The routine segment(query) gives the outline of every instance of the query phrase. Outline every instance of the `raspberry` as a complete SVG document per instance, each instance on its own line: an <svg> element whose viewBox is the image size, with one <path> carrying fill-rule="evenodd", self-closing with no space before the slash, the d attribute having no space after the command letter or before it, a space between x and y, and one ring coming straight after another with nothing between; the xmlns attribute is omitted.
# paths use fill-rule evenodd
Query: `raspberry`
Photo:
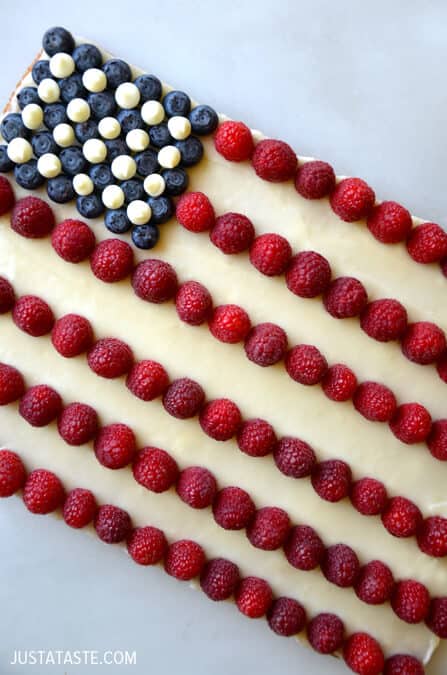
<svg viewBox="0 0 447 675"><path fill-rule="evenodd" d="M20 402L19 407L19 414L31 425L37 427L42 427L47 425L55 419L59 414L62 408L62 401L60 395L53 389L46 385L37 385L32 387L25 393Z"/></svg>
<svg viewBox="0 0 447 675"><path fill-rule="evenodd" d="M412 227L412 219L408 210L399 204L393 201L384 201L373 208L369 214L367 220L367 226L375 238L383 243L390 244L400 242L405 240Z"/></svg>
<svg viewBox="0 0 447 675"><path fill-rule="evenodd" d="M307 162L299 167L295 180L295 188L300 195L307 199L320 199L327 196L331 193L335 186L336 179L334 171L331 165L322 161L315 160Z"/></svg>
<svg viewBox="0 0 447 675"><path fill-rule="evenodd" d="M227 305L222 305L215 308L209 322L209 328L214 337L222 342L229 343L236 343L242 341L247 335L250 329L250 320L246 312L240 307L236 305L231 304Z"/></svg>
<svg viewBox="0 0 447 675"><path fill-rule="evenodd" d="M425 672L423 666L419 660L412 656L398 654L400 655L395 655L386 660L384 671L383 670L384 675L424 675Z"/></svg>
<svg viewBox="0 0 447 675"><path fill-rule="evenodd" d="M169 489L176 481L179 473L177 464L173 458L165 451L161 449L153 447L145 447L137 455L133 464L133 474L136 481L146 488L156 493L160 493Z"/></svg>
<svg viewBox="0 0 447 675"><path fill-rule="evenodd" d="M0 176L0 216L6 213L11 210L14 205L15 201L15 197L10 183L5 176Z"/></svg>
<svg viewBox="0 0 447 675"><path fill-rule="evenodd" d="M229 212L217 218L215 224L210 233L210 241L225 254L234 254L243 252L249 248L254 238L255 233L253 225L249 219L243 214Z"/></svg>
<svg viewBox="0 0 447 675"><path fill-rule="evenodd" d="M176 272L171 265L163 261L154 259L148 259L139 263L135 269L132 276L132 284L135 294L140 298L146 301L158 304L169 300L175 296L178 284Z"/></svg>
<svg viewBox="0 0 447 675"><path fill-rule="evenodd" d="M208 562L203 569L201 574L200 581L201 588L210 599L214 601L222 601L227 599L232 596L240 579L238 567L232 562L223 558L216 558Z"/></svg>
<svg viewBox="0 0 447 675"><path fill-rule="evenodd" d="M182 378L171 382L163 397L163 404L166 410L170 415L179 419L185 419L193 417L198 413L204 402L204 392L201 386L196 382L188 378Z"/></svg>
<svg viewBox="0 0 447 675"><path fill-rule="evenodd" d="M167 549L167 542L164 534L160 529L149 526L133 529L128 538L127 543L127 548L128 552L134 561L141 565L153 565L158 563L163 557Z"/></svg>
<svg viewBox="0 0 447 675"><path fill-rule="evenodd" d="M0 277L0 315L9 312L13 308L15 301L15 294L13 288L11 284L8 280L3 277Z"/></svg>
<svg viewBox="0 0 447 675"><path fill-rule="evenodd" d="M212 299L208 290L201 284L195 281L190 281L181 285L177 293L175 300L176 308L179 318L186 323L190 325L197 326L203 324L208 318L212 305Z"/></svg>
<svg viewBox="0 0 447 675"><path fill-rule="evenodd" d="M169 545L165 559L165 569L168 574L179 580L187 581L199 575L205 563L205 555L203 549L196 542L189 540L181 540Z"/></svg>
<svg viewBox="0 0 447 675"><path fill-rule="evenodd" d="M365 603L375 605L381 604L387 601L391 594L394 584L393 576L390 570L385 564L377 560L373 560L361 568L355 585L355 591L358 597Z"/></svg>
<svg viewBox="0 0 447 675"><path fill-rule="evenodd" d="M326 290L330 283L331 275L331 268L326 258L313 251L303 251L293 257L286 272L286 283L289 290L296 295L305 298L313 298L321 294Z"/></svg>
<svg viewBox="0 0 447 675"><path fill-rule="evenodd" d="M13 367L3 363L0 363L0 405L5 405L17 400L17 399L21 397L25 389L25 386L23 378L20 372Z"/></svg>
<svg viewBox="0 0 447 675"><path fill-rule="evenodd" d="M439 460L443 461L447 460L447 420L443 419L434 422L432 426L431 432L427 440L427 445L432 455Z"/></svg>
<svg viewBox="0 0 447 675"><path fill-rule="evenodd" d="M333 281L325 293L323 299L324 305L329 314L337 319L351 318L359 315L367 304L367 294L365 289L361 282L354 278L350 277L339 277Z"/></svg>
<svg viewBox="0 0 447 675"><path fill-rule="evenodd" d="M115 338L104 338L96 342L88 352L87 357L89 367L99 376L109 379L120 377L126 373L131 369L133 361L133 353L129 346L125 343Z"/></svg>
<svg viewBox="0 0 447 675"><path fill-rule="evenodd" d="M218 492L213 504L213 514L216 521L223 529L230 530L239 530L245 528L249 523L253 517L256 511L254 503L248 493L237 487L227 487Z"/></svg>
<svg viewBox="0 0 447 675"><path fill-rule="evenodd" d="M351 478L351 471L348 465L341 460L328 460L320 463L316 466L311 479L314 489L321 498L330 502L337 502L346 497L349 493Z"/></svg>
<svg viewBox="0 0 447 675"><path fill-rule="evenodd" d="M253 167L257 175L264 180L271 182L284 182L294 177L296 172L298 163L296 155L292 148L287 143L277 140L267 139L260 141L256 146L252 158Z"/></svg>
<svg viewBox="0 0 447 675"><path fill-rule="evenodd" d="M127 388L138 398L145 401L151 401L164 393L169 385L169 379L167 374L162 365L155 361L149 360L144 360L135 364L130 371L127 377L126 384Z"/></svg>
<svg viewBox="0 0 447 675"><path fill-rule="evenodd" d="M284 552L289 563L296 568L305 571L309 571L317 567L322 559L325 551L324 545L315 530L309 526L301 525L295 527L291 530L288 538L284 546Z"/></svg>
<svg viewBox="0 0 447 675"><path fill-rule="evenodd" d="M421 550L428 555L435 557L443 557L447 556L447 519L439 516L433 516L425 519L422 524L417 534L418 545Z"/></svg>
<svg viewBox="0 0 447 675"><path fill-rule="evenodd" d="M292 598L284 597L280 597L274 601L267 613L267 617L270 628L279 635L284 636L290 636L298 634L304 629L306 622L306 613L302 605Z"/></svg>
<svg viewBox="0 0 447 675"><path fill-rule="evenodd" d="M297 438L291 437L283 437L277 444L274 451L274 459L277 466L284 475L296 478L302 478L311 474L316 464L316 457L312 448L305 442Z"/></svg>
<svg viewBox="0 0 447 675"><path fill-rule="evenodd" d="M433 323L421 321L409 325L402 339L402 350L404 354L409 360L419 364L425 365L435 362L442 354L445 350L447 346L446 338L442 330Z"/></svg>
<svg viewBox="0 0 447 675"><path fill-rule="evenodd" d="M190 192L183 195L179 200L176 209L176 217L179 223L186 229L192 232L202 232L208 230L214 225L215 219L215 213L212 204L206 195L201 192Z"/></svg>
<svg viewBox="0 0 447 675"><path fill-rule="evenodd" d="M422 584L414 580L405 580L397 583L394 588L391 598L391 604L394 611L400 619L408 623L414 624L423 621L427 615L430 603L430 597L426 587Z"/></svg>
<svg viewBox="0 0 447 675"><path fill-rule="evenodd" d="M70 404L63 410L58 419L58 431L62 438L70 445L77 446L82 445L92 440L96 435L98 428L98 417L96 411L88 405L81 403L75 402Z"/></svg>
<svg viewBox="0 0 447 675"><path fill-rule="evenodd" d="M55 224L54 215L49 205L38 197L29 196L18 200L13 209L11 216L11 228L20 235L27 238L42 238L48 235L52 230Z"/></svg>
<svg viewBox="0 0 447 675"><path fill-rule="evenodd" d="M289 351L286 357L285 364L286 369L290 377L301 384L310 386L321 382L327 370L328 366L326 359L317 348L311 345L303 344L294 347Z"/></svg>
<svg viewBox="0 0 447 675"><path fill-rule="evenodd" d="M325 394L329 399L339 402L342 402L351 399L357 387L357 378L350 368L343 364L336 364L329 367L322 381L322 387Z"/></svg>
<svg viewBox="0 0 447 675"><path fill-rule="evenodd" d="M393 299L379 299L368 304L362 313L360 321L363 331L372 338L381 342L386 342L400 339L405 332L407 325L407 312L401 303Z"/></svg>
<svg viewBox="0 0 447 675"><path fill-rule="evenodd" d="M425 407L417 403L407 403L399 406L390 422L390 428L395 436L404 443L409 444L414 444L424 441L430 433L432 420L430 415Z"/></svg>
<svg viewBox="0 0 447 675"><path fill-rule="evenodd" d="M246 454L253 457L262 457L272 452L276 442L276 435L271 425L264 420L257 418L243 422L239 430L237 438L239 449Z"/></svg>
<svg viewBox="0 0 447 675"><path fill-rule="evenodd" d="M272 233L268 233L256 237L251 246L250 251L250 260L253 266L264 275L269 276L276 276L284 273L291 259L292 251L290 244L285 238L278 234Z"/></svg>
<svg viewBox="0 0 447 675"><path fill-rule="evenodd" d="M375 192L368 186L366 182L359 178L347 178L340 181L336 186L330 197L330 203L333 210L343 221L350 222L354 222L366 217L373 208L375 200Z"/></svg>
<svg viewBox="0 0 447 675"><path fill-rule="evenodd" d="M104 466L110 469L120 469L129 464L132 460L136 451L136 440L133 432L126 424L115 423L103 427L99 432L95 440L94 447L95 454L99 462Z"/></svg>
<svg viewBox="0 0 447 675"><path fill-rule="evenodd" d="M78 488L74 488L67 496L63 508L63 517L66 524L73 528L79 529L84 527L93 521L97 510L97 504L94 496L92 492L86 489Z"/></svg>
<svg viewBox="0 0 447 675"><path fill-rule="evenodd" d="M352 484L350 498L353 505L361 514L370 516L380 514L384 509L387 503L387 494L385 486L380 481L367 477L359 480Z"/></svg>
<svg viewBox="0 0 447 675"><path fill-rule="evenodd" d="M440 378L445 382L447 383L447 352L445 352L441 357L438 362L436 367Z"/></svg>
<svg viewBox="0 0 447 675"><path fill-rule="evenodd" d="M322 571L327 580L336 585L342 588L353 586L357 578L360 569L358 558L354 551L349 546L342 544L337 544L327 548L325 555L321 564Z"/></svg>
<svg viewBox="0 0 447 675"><path fill-rule="evenodd" d="M36 469L29 474L24 487L23 498L25 505L29 511L35 514L46 514L54 511L62 505L65 497L65 492L61 482L55 474L49 471L42 469Z"/></svg>
<svg viewBox="0 0 447 675"><path fill-rule="evenodd" d="M343 652L344 659L349 668L359 675L378 675L383 672L384 662L384 656L381 648L378 642L368 634L359 632L350 636L344 645Z"/></svg>
<svg viewBox="0 0 447 675"><path fill-rule="evenodd" d="M269 608L273 600L273 596L272 591L268 583L263 579L251 576L242 579L236 589L235 596L236 604L239 610L246 616L250 618L259 618L265 615Z"/></svg>
<svg viewBox="0 0 447 675"><path fill-rule="evenodd" d="M283 357L287 348L287 336L284 330L280 327L271 323L262 323L252 328L245 341L245 351L249 360L263 367L270 366L280 361Z"/></svg>
<svg viewBox="0 0 447 675"><path fill-rule="evenodd" d="M422 515L418 507L409 500L403 497L398 496L390 499L386 508L382 515L382 521L385 527L393 536L400 537L409 537L414 535L422 522Z"/></svg>
<svg viewBox="0 0 447 675"><path fill-rule="evenodd" d="M360 384L357 388L354 394L353 399L354 406L360 414L370 421L385 422L390 421L396 410L397 403L393 393L387 386L374 382L367 381Z"/></svg>
<svg viewBox="0 0 447 675"><path fill-rule="evenodd" d="M21 330L34 337L39 337L48 333L52 329L54 322L54 315L48 304L38 297L31 295L26 295L19 298L14 306L12 315L14 322Z"/></svg>
<svg viewBox="0 0 447 675"><path fill-rule="evenodd" d="M75 264L86 260L91 254L95 246L95 235L89 226L82 221L73 219L67 219L56 225L52 235L52 244L54 249L59 256L66 261Z"/></svg>
<svg viewBox="0 0 447 675"><path fill-rule="evenodd" d="M276 550L282 546L287 536L290 525L290 520L288 514L282 509L275 507L265 507L258 510L247 528L247 536L252 545L263 550Z"/></svg>
<svg viewBox="0 0 447 675"><path fill-rule="evenodd" d="M56 321L52 331L51 339L54 347L61 355L67 358L75 357L89 349L93 341L93 331L90 322L85 318L76 314L67 314Z"/></svg>
<svg viewBox="0 0 447 675"><path fill-rule="evenodd" d="M213 439L219 441L225 441L230 439L237 433L242 421L239 409L233 401L224 398L222 399L216 399L208 403L202 410L199 417L200 424L204 432Z"/></svg>
<svg viewBox="0 0 447 675"><path fill-rule="evenodd" d="M101 241L94 250L91 256L90 263L93 274L102 281L108 283L116 282L122 280L128 276L132 270L134 258L132 249L129 244L116 238Z"/></svg>
<svg viewBox="0 0 447 675"><path fill-rule="evenodd" d="M103 542L111 544L124 541L128 536L131 529L131 520L129 514L124 510L111 504L107 504L99 507L94 520L94 525L97 535Z"/></svg>
<svg viewBox="0 0 447 675"><path fill-rule="evenodd" d="M215 149L226 159L230 161L240 162L251 158L254 150L254 145L251 130L242 122L228 120L222 123L218 128L214 138Z"/></svg>
<svg viewBox="0 0 447 675"><path fill-rule="evenodd" d="M427 264L441 261L447 254L447 234L440 226L434 223L424 223L413 228L409 234L407 241L407 249L411 257L418 263Z"/></svg>
<svg viewBox="0 0 447 675"><path fill-rule="evenodd" d="M447 597L442 597L440 598L434 598L431 602L429 612L426 621L428 628L439 637L443 639L447 639Z"/></svg>
<svg viewBox="0 0 447 675"><path fill-rule="evenodd" d="M179 497L187 504L193 508L198 509L206 508L211 505L217 491L217 483L212 473L204 467L188 467L180 473L176 487Z"/></svg>
<svg viewBox="0 0 447 675"><path fill-rule="evenodd" d="M307 631L307 635L310 643L314 650L322 654L330 654L339 649L343 640L344 630L344 626L339 617L333 614L323 613L318 615L308 624Z"/></svg>
<svg viewBox="0 0 447 675"><path fill-rule="evenodd" d="M11 496L24 486L26 479L26 473L25 468L21 460L17 454L7 449L0 449L0 498L3 498Z"/></svg>

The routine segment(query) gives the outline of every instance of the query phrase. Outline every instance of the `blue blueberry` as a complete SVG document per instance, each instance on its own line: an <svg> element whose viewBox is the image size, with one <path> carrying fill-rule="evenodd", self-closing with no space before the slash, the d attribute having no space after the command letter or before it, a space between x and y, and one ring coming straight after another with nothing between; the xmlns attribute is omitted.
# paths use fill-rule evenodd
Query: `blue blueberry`
<svg viewBox="0 0 447 675"><path fill-rule="evenodd" d="M106 75L108 86L110 88L116 89L121 83L128 82L132 80L131 70L128 64L119 59L111 59L104 64L102 69Z"/></svg>
<svg viewBox="0 0 447 675"><path fill-rule="evenodd" d="M174 143L174 140L169 131L167 124L162 124L156 125L149 128L149 134L151 145L157 148L161 148L167 145L170 145Z"/></svg>
<svg viewBox="0 0 447 675"><path fill-rule="evenodd" d="M9 158L7 152L7 145L0 145L0 173L6 173L12 171L14 168L14 164Z"/></svg>
<svg viewBox="0 0 447 675"><path fill-rule="evenodd" d="M176 196L180 195L187 189L189 182L189 178L186 172L180 168L176 168L172 169L166 169L161 172L166 184L165 191L167 195Z"/></svg>
<svg viewBox="0 0 447 675"><path fill-rule="evenodd" d="M66 203L72 200L76 197L72 184L72 178L61 173L59 176L48 179L47 186L47 192L50 199L57 203Z"/></svg>
<svg viewBox="0 0 447 675"><path fill-rule="evenodd" d="M133 227L131 235L133 243L140 249L150 249L154 247L157 243L159 239L159 230L157 226L149 223L150 224L140 225Z"/></svg>
<svg viewBox="0 0 447 675"><path fill-rule="evenodd" d="M28 138L30 134L29 130L25 126L22 121L21 114L19 113L10 113L4 117L0 125L0 132L4 140L9 143L13 139L17 137Z"/></svg>
<svg viewBox="0 0 447 675"><path fill-rule="evenodd" d="M181 165L187 167L197 164L203 158L203 146L201 141L196 136L189 136L188 138L175 142L176 147L179 149L181 156Z"/></svg>
<svg viewBox="0 0 447 675"><path fill-rule="evenodd" d="M35 104L40 104L40 99L37 92L37 88L32 86L28 86L23 88L18 92L17 97L17 101L21 111L26 105L34 103Z"/></svg>
<svg viewBox="0 0 447 675"><path fill-rule="evenodd" d="M79 173L84 173L88 167L88 163L83 154L82 149L78 146L71 146L63 149L60 153L60 159L63 171L70 176L74 176Z"/></svg>
<svg viewBox="0 0 447 675"><path fill-rule="evenodd" d="M58 124L62 123L66 123L68 120L65 106L61 103L53 103L47 104L44 108L44 122L46 127L51 130L55 128Z"/></svg>
<svg viewBox="0 0 447 675"><path fill-rule="evenodd" d="M75 98L82 98L84 99L88 96L87 91L83 85L82 80L82 76L78 73L73 73L71 76L58 80L58 82L60 89L60 97L66 104Z"/></svg>
<svg viewBox="0 0 447 675"><path fill-rule="evenodd" d="M75 45L73 37L69 31L62 27L52 27L45 32L42 41L42 46L48 55L52 56L58 52L62 52L70 54L73 52Z"/></svg>
<svg viewBox="0 0 447 675"><path fill-rule="evenodd" d="M138 110L120 110L117 116L117 118L121 126L122 133L125 135L130 131L134 129L144 129L144 123L140 113Z"/></svg>
<svg viewBox="0 0 447 675"><path fill-rule="evenodd" d="M37 160L31 158L28 162L16 165L14 172L16 182L25 189L33 190L44 184L45 178L37 171Z"/></svg>
<svg viewBox="0 0 447 675"><path fill-rule="evenodd" d="M87 100L90 106L93 117L99 120L108 116L114 116L116 111L116 104L113 92L107 91L95 93L89 93Z"/></svg>
<svg viewBox="0 0 447 675"><path fill-rule="evenodd" d="M72 55L77 69L79 72L83 72L91 68L100 68L102 64L102 58L100 50L94 45L85 43L76 47Z"/></svg>
<svg viewBox="0 0 447 675"><path fill-rule="evenodd" d="M98 124L94 120L90 119L85 122L76 123L74 127L74 131L76 139L82 144L88 140L94 138L99 138Z"/></svg>
<svg viewBox="0 0 447 675"><path fill-rule="evenodd" d="M131 223L128 218L126 212L126 208L111 210L107 210L104 219L106 228L113 233L118 234L123 234L128 231L131 227Z"/></svg>
<svg viewBox="0 0 447 675"><path fill-rule="evenodd" d="M32 70L32 78L34 82L38 85L44 79L49 78L53 79L50 69L48 60L39 60L33 65Z"/></svg>
<svg viewBox="0 0 447 675"><path fill-rule="evenodd" d="M95 218L100 216L104 211L104 206L99 195L93 193L87 196L81 196L77 198L76 205L79 212L83 217L88 218Z"/></svg>
<svg viewBox="0 0 447 675"><path fill-rule="evenodd" d="M153 197L148 197L148 203L152 210L152 214L150 222L153 224L161 224L166 222L173 216L174 209L172 201L169 197L163 195L155 198Z"/></svg>
<svg viewBox="0 0 447 675"><path fill-rule="evenodd" d="M192 130L195 134L202 135L212 134L218 126L218 116L215 110L207 105L199 105L192 110L189 115L189 119L191 124Z"/></svg>
<svg viewBox="0 0 447 675"><path fill-rule="evenodd" d="M159 79L153 75L145 74L136 78L134 83L140 91L141 97L141 104L149 100L155 100L159 101L161 97L162 93L162 85Z"/></svg>
<svg viewBox="0 0 447 675"><path fill-rule="evenodd" d="M191 101L187 94L182 91L175 90L168 93L163 100L163 106L168 117L180 115L181 116L188 116L191 108Z"/></svg>
<svg viewBox="0 0 447 675"><path fill-rule="evenodd" d="M126 201L129 202L136 200L141 200L145 198L145 193L143 184L142 180L133 178L125 181L120 185L124 193Z"/></svg>
<svg viewBox="0 0 447 675"><path fill-rule="evenodd" d="M137 165L137 170L138 174L144 177L154 173L158 172L159 164L158 166L157 152L149 147L148 149L140 153L135 156L135 160Z"/></svg>
<svg viewBox="0 0 447 675"><path fill-rule="evenodd" d="M95 164L90 168L89 175L94 184L95 188L101 191L106 187L115 183L115 179L112 173L110 166L105 163L100 164Z"/></svg>
<svg viewBox="0 0 447 675"><path fill-rule="evenodd" d="M124 140L120 138L109 140L104 141L107 148L107 159L110 163L119 155L129 155L129 150Z"/></svg>
<svg viewBox="0 0 447 675"><path fill-rule="evenodd" d="M59 148L55 141L51 132L47 131L42 131L32 135L31 142L34 154L38 158L44 154L49 153L57 154L59 152Z"/></svg>

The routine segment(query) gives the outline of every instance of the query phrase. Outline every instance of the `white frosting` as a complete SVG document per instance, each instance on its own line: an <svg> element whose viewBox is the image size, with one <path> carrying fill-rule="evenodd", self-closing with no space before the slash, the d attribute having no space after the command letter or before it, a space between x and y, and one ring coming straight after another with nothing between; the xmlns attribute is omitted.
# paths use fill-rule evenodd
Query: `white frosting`
<svg viewBox="0 0 447 675"><path fill-rule="evenodd" d="M140 92L137 86L130 82L125 82L118 86L115 92L115 99L117 103L121 108L126 109L130 109L134 108L139 104L141 96Z"/></svg>
<svg viewBox="0 0 447 675"><path fill-rule="evenodd" d="M55 141L59 146L64 147L69 147L74 143L75 139L74 130L69 124L65 123L59 123L53 130L53 137Z"/></svg>
<svg viewBox="0 0 447 675"><path fill-rule="evenodd" d="M38 86L38 95L40 99L46 103L52 103L58 101L60 96L60 89L58 83L54 80L50 78L46 78L42 80Z"/></svg>
<svg viewBox="0 0 447 675"><path fill-rule="evenodd" d="M165 114L163 106L157 101L152 100L144 103L141 110L142 119L149 125L156 125L162 122Z"/></svg>
<svg viewBox="0 0 447 675"><path fill-rule="evenodd" d="M57 53L51 57L49 63L50 70L52 75L57 78L65 78L69 76L74 72L75 68L75 64L73 58L69 54L63 53Z"/></svg>
<svg viewBox="0 0 447 675"><path fill-rule="evenodd" d="M73 177L73 188L78 195L82 196L86 196L90 194L94 191L94 185L92 179L86 174L81 173Z"/></svg>
<svg viewBox="0 0 447 675"><path fill-rule="evenodd" d="M144 181L144 188L147 194L152 197L157 197L164 193L165 187L165 181L163 177L159 174L154 173L146 177Z"/></svg>
<svg viewBox="0 0 447 675"><path fill-rule="evenodd" d="M103 141L96 139L92 138L87 140L83 145L83 153L85 157L89 162L94 163L99 163L103 162L106 158L107 154L107 148Z"/></svg>
<svg viewBox="0 0 447 675"><path fill-rule="evenodd" d="M105 73L101 70L97 68L92 68L85 71L82 76L82 81L85 88L89 91L95 93L102 92L107 86L107 81Z"/></svg>
<svg viewBox="0 0 447 675"><path fill-rule="evenodd" d="M23 123L28 129L35 130L39 129L43 122L43 110L38 104L32 103L25 106L22 111L22 119Z"/></svg>
<svg viewBox="0 0 447 675"><path fill-rule="evenodd" d="M141 225L146 224L150 220L152 212L150 206L145 202L141 200L133 200L127 207L127 216L130 222L136 225Z"/></svg>
<svg viewBox="0 0 447 675"><path fill-rule="evenodd" d="M31 144L25 139L20 137L16 137L9 142L7 148L7 152L9 159L15 163L19 164L24 163L30 160L33 156L33 152Z"/></svg>
<svg viewBox="0 0 447 675"><path fill-rule="evenodd" d="M117 138L120 134L121 130L121 126L119 122L116 118L110 116L100 119L98 126L98 130L101 136L106 139L113 139Z"/></svg>
<svg viewBox="0 0 447 675"><path fill-rule="evenodd" d="M47 178L51 178L55 177L61 173L61 162L58 156L52 153L46 153L40 157L37 162L37 169L41 175Z"/></svg>
<svg viewBox="0 0 447 675"><path fill-rule="evenodd" d="M125 197L123 190L119 186L115 185L111 185L106 187L103 191L101 196L104 204L107 208L112 209L117 209L121 207L124 203Z"/></svg>
<svg viewBox="0 0 447 675"><path fill-rule="evenodd" d="M171 169L176 167L180 163L181 157L180 151L175 146L169 145L160 149L158 153L158 162L161 167Z"/></svg>
<svg viewBox="0 0 447 675"><path fill-rule="evenodd" d="M148 133L144 130L140 129L133 129L127 133L126 138L126 143L130 150L137 152L143 151L148 147L150 142Z"/></svg>
<svg viewBox="0 0 447 675"><path fill-rule="evenodd" d="M185 139L190 135L191 131L191 124L188 118L181 116L172 116L168 121L167 125L170 133L173 138L177 140L181 140Z"/></svg>
<svg viewBox="0 0 447 675"><path fill-rule="evenodd" d="M90 115L90 107L87 101L83 99L79 98L73 98L68 104L66 110L68 118L74 122L79 123L85 122L89 119Z"/></svg>
<svg viewBox="0 0 447 675"><path fill-rule="evenodd" d="M117 179L122 180L127 180L133 177L136 173L137 168L135 160L131 156L125 155L118 155L112 162L111 166L111 170L113 174Z"/></svg>

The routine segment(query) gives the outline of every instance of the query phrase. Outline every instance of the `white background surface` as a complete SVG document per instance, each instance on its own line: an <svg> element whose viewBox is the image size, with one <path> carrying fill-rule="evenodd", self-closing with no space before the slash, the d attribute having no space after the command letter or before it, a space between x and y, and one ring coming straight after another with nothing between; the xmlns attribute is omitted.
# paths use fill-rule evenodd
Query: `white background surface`
<svg viewBox="0 0 447 675"><path fill-rule="evenodd" d="M235 118L291 143L298 153L329 160L339 174L359 175L372 184L380 197L400 200L416 214L446 224L447 5L442 0L308 1L267 0L228 2L170 0L166 2L77 0L65 3L0 0L2 63L0 70L0 96L4 100L39 48L41 36L48 26L58 24L97 42L115 54L154 73L166 81ZM338 675L347 672L340 662L315 655L292 641L276 637L261 622L244 619L228 602L213 606L204 596L167 577L158 569L142 569L130 562L119 547L109 547L81 533L74 532L55 519L30 516L17 498L0 503L0 675L35 673L81 675L103 673L209 675L275 674ZM121 668L93 666L39 667L8 665L14 649L49 649L137 650L137 665Z"/></svg>

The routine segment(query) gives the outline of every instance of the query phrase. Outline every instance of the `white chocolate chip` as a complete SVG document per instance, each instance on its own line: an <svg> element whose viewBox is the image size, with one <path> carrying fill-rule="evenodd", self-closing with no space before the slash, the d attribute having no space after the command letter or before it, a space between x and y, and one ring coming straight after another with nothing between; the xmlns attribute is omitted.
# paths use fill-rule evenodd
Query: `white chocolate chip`
<svg viewBox="0 0 447 675"><path fill-rule="evenodd" d="M50 71L53 76L57 78L64 78L70 76L74 72L75 68L75 64L73 58L68 54L60 52L53 55L50 59L49 63Z"/></svg>
<svg viewBox="0 0 447 675"><path fill-rule="evenodd" d="M115 99L117 103L121 108L126 109L130 109L135 108L138 104L141 97L140 92L136 85L130 82L125 82L118 86L115 92Z"/></svg>
<svg viewBox="0 0 447 675"><path fill-rule="evenodd" d="M180 151L175 146L169 145L160 149L158 153L158 162L161 167L171 169L176 167L179 163L181 159Z"/></svg>
<svg viewBox="0 0 447 675"><path fill-rule="evenodd" d="M163 121L165 113L162 105L157 101L150 100L144 103L141 109L141 114L144 121L149 125L155 125L160 123Z"/></svg>
<svg viewBox="0 0 447 675"><path fill-rule="evenodd" d="M106 158L107 154L107 148L103 141L96 139L92 138L87 140L83 145L83 153L85 157L89 162L94 163L99 163L103 162Z"/></svg>
<svg viewBox="0 0 447 675"><path fill-rule="evenodd" d="M117 179L122 180L127 180L131 178L135 175L137 169L135 160L131 156L125 155L118 155L112 162L111 166L111 170L113 174Z"/></svg>
<svg viewBox="0 0 447 675"><path fill-rule="evenodd" d="M84 99L78 98L73 98L68 104L66 110L68 118L74 122L80 123L84 122L88 120L90 116L90 107L88 103Z"/></svg>
<svg viewBox="0 0 447 675"><path fill-rule="evenodd" d="M43 111L41 107L34 103L32 103L25 106L22 111L22 119L23 123L28 129L35 130L39 128L42 124L43 120Z"/></svg>
<svg viewBox="0 0 447 675"><path fill-rule="evenodd" d="M9 142L7 149L7 154L9 159L15 163L20 164L24 163L30 160L33 156L33 152L31 144L24 138L16 137Z"/></svg>
<svg viewBox="0 0 447 675"><path fill-rule="evenodd" d="M147 176L144 181L144 189L147 194L152 197L158 197L164 192L165 188L165 179L159 174L155 173Z"/></svg>
<svg viewBox="0 0 447 675"><path fill-rule="evenodd" d="M44 78L38 86L38 95L40 99L46 103L52 103L58 101L60 95L60 91L58 83L54 80L49 78Z"/></svg>
<svg viewBox="0 0 447 675"><path fill-rule="evenodd" d="M121 131L121 126L117 119L113 117L105 117L99 121L98 128L99 133L103 138L110 139L114 139L118 137Z"/></svg>
<svg viewBox="0 0 447 675"><path fill-rule="evenodd" d="M152 213L150 206L145 202L141 200L135 200L130 202L127 208L127 216L129 220L132 224L139 225L145 224L150 220Z"/></svg>
<svg viewBox="0 0 447 675"><path fill-rule="evenodd" d="M86 174L81 174L74 175L73 182L73 187L76 193L81 196L87 196L92 193L94 189L94 185L92 179Z"/></svg>
<svg viewBox="0 0 447 675"><path fill-rule="evenodd" d="M186 117L180 116L174 116L169 119L167 124L169 132L174 139L179 140L183 140L187 138L191 132L191 125L190 121Z"/></svg>
<svg viewBox="0 0 447 675"><path fill-rule="evenodd" d="M53 130L53 137L55 141L59 146L64 147L68 147L74 143L74 133L73 129L69 124L65 123L59 123Z"/></svg>
<svg viewBox="0 0 447 675"><path fill-rule="evenodd" d="M61 173L61 162L58 156L52 153L44 153L38 160L37 164L37 168L39 173L46 178L51 178L55 177Z"/></svg>
<svg viewBox="0 0 447 675"><path fill-rule="evenodd" d="M143 151L148 147L149 143L149 136L147 132L141 129L133 129L127 133L126 138L126 143L130 150L137 152Z"/></svg>
<svg viewBox="0 0 447 675"><path fill-rule="evenodd" d="M97 68L90 68L85 71L82 76L82 82L84 86L88 91L96 93L101 92L105 89L107 85L107 81L105 73L101 70Z"/></svg>
<svg viewBox="0 0 447 675"><path fill-rule="evenodd" d="M125 197L123 190L119 186L115 185L109 185L103 190L102 195L102 200L105 206L110 209L118 209L123 205Z"/></svg>

